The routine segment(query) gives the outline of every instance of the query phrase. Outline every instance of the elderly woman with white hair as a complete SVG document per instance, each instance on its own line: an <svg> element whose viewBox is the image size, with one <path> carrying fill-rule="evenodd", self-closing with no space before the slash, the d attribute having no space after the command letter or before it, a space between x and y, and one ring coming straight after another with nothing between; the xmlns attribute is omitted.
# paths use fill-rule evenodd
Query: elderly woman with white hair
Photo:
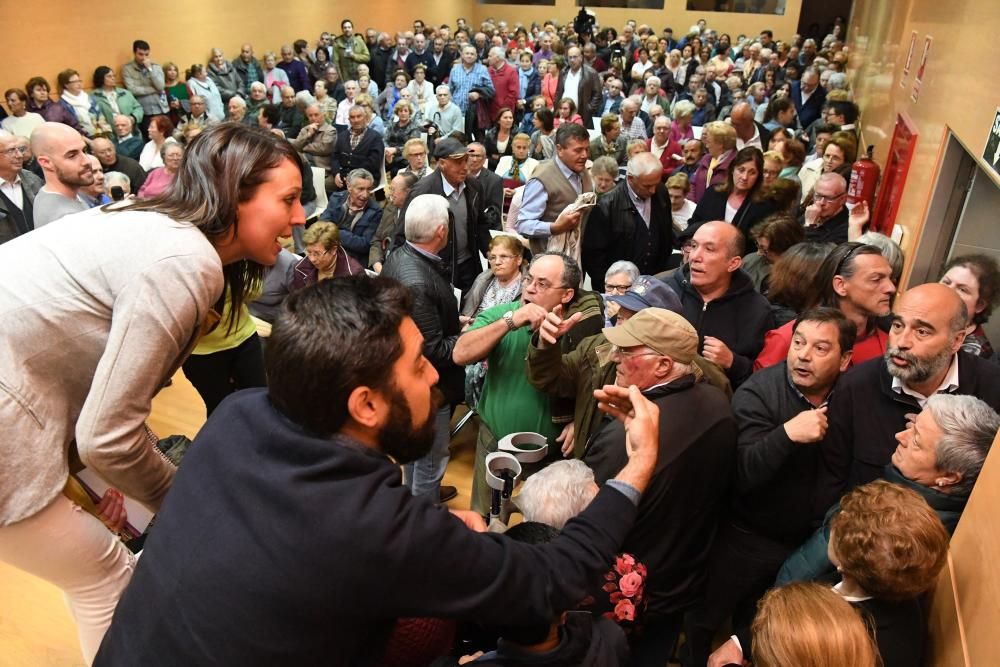
<svg viewBox="0 0 1000 667"><path fill-rule="evenodd" d="M930 397L921 412L909 421L906 429L896 434L897 447L883 473L884 480L915 491L935 511L949 533L954 532L1000 427L1000 415L984 401L973 396L938 393ZM830 509L821 528L801 547L786 560L776 579L780 586L791 581L815 580L834 571L828 555L832 519L841 511L839 504Z"/></svg>
<svg viewBox="0 0 1000 667"><path fill-rule="evenodd" d="M151 171L137 194L138 199L145 199L159 196L172 184L180 166L184 150L182 145L174 141L164 143L160 150L163 166Z"/></svg>
<svg viewBox="0 0 1000 667"><path fill-rule="evenodd" d="M258 123L259 110L270 103L267 93L267 89L264 83L258 81L251 84L249 90L249 99L247 102L246 111L242 123L257 127Z"/></svg>

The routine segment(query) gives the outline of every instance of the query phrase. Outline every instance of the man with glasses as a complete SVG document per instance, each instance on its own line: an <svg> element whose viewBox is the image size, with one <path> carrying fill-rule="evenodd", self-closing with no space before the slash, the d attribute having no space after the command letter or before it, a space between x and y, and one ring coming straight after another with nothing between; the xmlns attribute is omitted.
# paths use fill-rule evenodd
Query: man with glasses
<svg viewBox="0 0 1000 667"><path fill-rule="evenodd" d="M700 598L705 581L709 551L734 469L737 427L726 394L706 382L700 382L701 371L696 362L700 335L682 315L660 308L644 308L617 327L603 329L608 342L597 354L603 363L615 362L615 384L621 387L635 386L660 409L660 456L657 473L639 507L639 517L623 546L648 568L645 592L647 599L643 635L631 642L633 665L666 664L673 652L682 624L683 611ZM593 469L598 485L615 476L627 462L626 430L606 421L587 448L582 460Z"/></svg>
<svg viewBox="0 0 1000 667"><path fill-rule="evenodd" d="M19 146L18 137L5 130L0 130L0 244L34 229L33 214L33 202L43 184L42 180L32 173L23 169L23 160L28 151Z"/></svg>
<svg viewBox="0 0 1000 667"><path fill-rule="evenodd" d="M428 161L428 148L423 139L417 137L407 140L403 147L402 154L408 165L402 169L400 173L408 173L414 175L418 180L429 174Z"/></svg>
<svg viewBox="0 0 1000 667"><path fill-rule="evenodd" d="M490 492L484 477L486 456L497 450L498 439L512 433L526 431L542 434L553 446L560 430L553 422L550 404L546 396L528 383L524 362L532 336L549 312L557 309L560 314L575 300L582 277L579 266L572 258L558 253L543 253L535 256L523 281L520 300L486 309L479 314L466 332L458 339L453 354L454 363L464 366L487 359L488 369L478 408L481 419L473 477L471 509L485 515L489 508ZM584 318L582 313L567 319L566 329ZM526 472L534 472L545 465L541 463L526 465ZM558 447L551 446L549 461L558 456Z"/></svg>
<svg viewBox="0 0 1000 667"><path fill-rule="evenodd" d="M848 239L849 217L850 213L846 206L847 185L844 177L834 172L829 172L822 175L817 182L813 194L813 203L806 208L800 220L805 227L807 241L820 242L845 243Z"/></svg>

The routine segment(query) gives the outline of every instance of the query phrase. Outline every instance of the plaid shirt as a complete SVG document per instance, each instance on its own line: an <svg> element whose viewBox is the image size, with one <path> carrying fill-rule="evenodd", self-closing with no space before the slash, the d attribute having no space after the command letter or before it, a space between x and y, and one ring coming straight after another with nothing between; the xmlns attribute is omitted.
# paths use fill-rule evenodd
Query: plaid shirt
<svg viewBox="0 0 1000 667"><path fill-rule="evenodd" d="M486 67L477 61L469 72L465 70L463 63L458 62L452 68L449 79L449 84L453 101L464 114L468 111L469 101L468 97L474 88L494 90L493 82Z"/></svg>
<svg viewBox="0 0 1000 667"><path fill-rule="evenodd" d="M368 128L363 128L360 132L356 132L351 128L349 139L352 151L356 149L367 129Z"/></svg>
<svg viewBox="0 0 1000 667"><path fill-rule="evenodd" d="M628 127L624 127L624 122L622 129L622 134L626 136L629 141L636 140L643 140L647 139L646 130L645 125L637 113L632 122Z"/></svg>

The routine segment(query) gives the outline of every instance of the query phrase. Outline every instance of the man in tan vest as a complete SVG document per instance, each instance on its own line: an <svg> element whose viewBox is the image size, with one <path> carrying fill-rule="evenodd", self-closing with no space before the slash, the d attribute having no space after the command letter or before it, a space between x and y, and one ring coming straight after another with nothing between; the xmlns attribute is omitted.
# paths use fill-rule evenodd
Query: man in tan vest
<svg viewBox="0 0 1000 667"><path fill-rule="evenodd" d="M564 123L556 132L556 154L554 158L540 163L525 186L523 198L516 225L517 232L530 239L533 252L552 250L566 253L579 260L579 247L589 209L566 211L567 206L574 203L580 194L593 192L593 188L590 176L586 169L590 145L589 134L583 126L573 123Z"/></svg>

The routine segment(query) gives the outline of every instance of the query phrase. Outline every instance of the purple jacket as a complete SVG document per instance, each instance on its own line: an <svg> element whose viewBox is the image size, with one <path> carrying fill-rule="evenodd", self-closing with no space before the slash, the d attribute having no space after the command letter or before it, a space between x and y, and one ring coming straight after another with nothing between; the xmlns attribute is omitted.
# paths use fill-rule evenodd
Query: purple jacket
<svg viewBox="0 0 1000 667"><path fill-rule="evenodd" d="M304 258L294 267L291 291L295 291L318 282L318 270L308 258ZM358 274L362 272L363 268L358 261L349 256L343 248L338 245L337 252L337 261L334 271L333 278Z"/></svg>

